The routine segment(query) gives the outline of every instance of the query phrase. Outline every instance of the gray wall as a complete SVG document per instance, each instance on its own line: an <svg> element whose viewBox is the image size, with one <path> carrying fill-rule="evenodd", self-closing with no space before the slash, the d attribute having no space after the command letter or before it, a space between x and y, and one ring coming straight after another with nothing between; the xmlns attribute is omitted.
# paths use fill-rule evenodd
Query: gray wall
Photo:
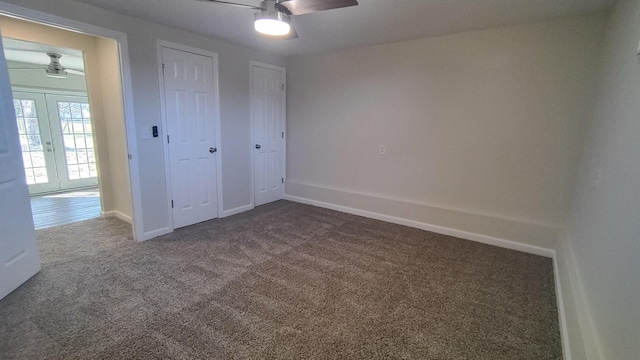
<svg viewBox="0 0 640 360"><path fill-rule="evenodd" d="M169 224L162 143L160 138L149 140L141 140L141 128L161 124L159 80L157 66L158 62L156 44L159 39L216 52L219 56L222 141L221 149L223 176L223 205L225 210L233 209L251 203L251 167L249 61L253 60L283 66L284 58L267 53L231 44L208 37L144 21L68 0L47 1L31 0L11 0L7 2L78 21L126 33L128 37L137 137L137 142L143 213L143 232L148 233L167 228Z"/></svg>
<svg viewBox="0 0 640 360"><path fill-rule="evenodd" d="M563 226L568 208L568 195L585 125L595 92L605 14L586 16L345 50L338 52L288 58L288 131L287 194L310 199L458 229L478 221L483 223L464 230L497 236L506 227L515 228L525 223L547 228ZM386 146L386 155L379 155L380 144Z"/></svg>
<svg viewBox="0 0 640 360"><path fill-rule="evenodd" d="M597 100L584 148L575 188L571 214L567 225L569 260L573 260L575 277L570 280L578 292L572 295L578 299L577 308L581 310L579 321L584 332L588 359L637 359L640 352L640 218L640 60L636 53L640 39L640 0L625 0L617 2L611 14L606 38L604 67Z"/></svg>

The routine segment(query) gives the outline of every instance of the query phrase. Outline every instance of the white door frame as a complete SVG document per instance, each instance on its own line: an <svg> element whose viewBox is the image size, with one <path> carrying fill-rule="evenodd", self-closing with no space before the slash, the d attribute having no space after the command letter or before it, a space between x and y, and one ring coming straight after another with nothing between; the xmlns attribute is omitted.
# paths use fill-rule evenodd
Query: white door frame
<svg viewBox="0 0 640 360"><path fill-rule="evenodd" d="M215 93L214 102L214 126L216 134L217 160L216 158L217 198L218 218L222 217L223 211L222 159L222 151L220 109L219 75L218 54L213 52L167 41L163 40L158 40L157 45L159 88L161 96L161 123L163 131L159 131L161 135L163 147L165 172L168 216L170 224L170 231L174 230L173 210L171 205L172 197L171 176L170 169L169 146L166 136L166 130L168 127L166 109L164 76L162 48L169 48L212 58L214 67L214 89Z"/></svg>
<svg viewBox="0 0 640 360"><path fill-rule="evenodd" d="M282 75L281 76L282 84L284 84L282 100L282 110L281 128L284 133L284 138L282 142L281 156L282 166L282 176L284 179L284 183L281 189L281 198L284 198L284 186L287 180L286 173L286 141L287 137L286 122L287 115L286 100L287 89L286 78L286 68L255 61L250 61L249 69L250 79L250 120L251 142L250 152L251 164L251 207L255 208L255 165L254 146L256 142L254 131L253 117L253 99L254 95L253 74L253 67L255 66L273 70L280 71Z"/></svg>
<svg viewBox="0 0 640 360"><path fill-rule="evenodd" d="M136 241L143 241L148 239L144 236L141 190L139 172L139 166L134 115L134 103L132 95L132 85L129 56L127 35L121 32L85 23L0 1L0 14L67 30L115 40L118 44L121 75L122 79L122 90L127 147L129 162L127 169L131 185L132 204L133 212L132 216L133 236Z"/></svg>

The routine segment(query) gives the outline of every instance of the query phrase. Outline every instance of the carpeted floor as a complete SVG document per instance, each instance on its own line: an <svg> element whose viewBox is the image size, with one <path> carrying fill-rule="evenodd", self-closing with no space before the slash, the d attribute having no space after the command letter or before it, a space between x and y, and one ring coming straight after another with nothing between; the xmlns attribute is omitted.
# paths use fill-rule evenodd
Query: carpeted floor
<svg viewBox="0 0 640 360"><path fill-rule="evenodd" d="M0 302L0 358L5 359L154 359L510 359L561 359L561 348L551 259L535 256L282 200L239 215L198 224L145 243L132 242L130 225L115 219L96 219L37 231L43 265L40 273Z"/></svg>

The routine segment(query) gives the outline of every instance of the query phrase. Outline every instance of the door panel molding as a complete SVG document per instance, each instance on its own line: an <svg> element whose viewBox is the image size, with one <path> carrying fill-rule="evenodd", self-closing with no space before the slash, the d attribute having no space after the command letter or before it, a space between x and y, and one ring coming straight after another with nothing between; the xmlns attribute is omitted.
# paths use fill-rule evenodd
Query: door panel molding
<svg viewBox="0 0 640 360"><path fill-rule="evenodd" d="M216 179L217 205L217 217L223 217L223 195L222 172L222 159L223 151L221 137L220 103L219 80L219 65L218 54L213 52L163 40L157 40L157 48L159 87L161 95L161 131L159 131L162 142L164 157L166 185L167 205L167 215L170 222L169 232L173 231L175 227L173 216L172 201L172 191L170 159L170 149L167 140L168 119L167 118L167 106L165 96L165 83L163 61L163 48L177 50L211 58L213 61L213 84L215 95L213 101L213 111L216 148Z"/></svg>

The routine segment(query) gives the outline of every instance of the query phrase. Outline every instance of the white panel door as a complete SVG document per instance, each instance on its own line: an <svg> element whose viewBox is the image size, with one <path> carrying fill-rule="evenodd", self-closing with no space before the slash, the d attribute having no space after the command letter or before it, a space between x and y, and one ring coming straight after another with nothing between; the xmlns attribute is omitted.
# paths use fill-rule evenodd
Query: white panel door
<svg viewBox="0 0 640 360"><path fill-rule="evenodd" d="M29 196L18 133L18 130L5 58L4 53L0 51L0 230L0 300L30 278L40 270L40 263L37 249L35 233L31 212ZM0 49L2 44L0 39Z"/></svg>
<svg viewBox="0 0 640 360"><path fill-rule="evenodd" d="M164 89L166 112L171 188L174 228L181 227L216 218L218 214L216 159L217 151L215 127L217 89L215 85L214 58L163 47L162 53L165 70L164 81Z"/></svg>
<svg viewBox="0 0 640 360"><path fill-rule="evenodd" d="M283 101L284 94L283 71L254 65L251 69L252 93L252 122L254 145L254 190L256 206L282 199L284 178L283 150L284 138L284 116Z"/></svg>

